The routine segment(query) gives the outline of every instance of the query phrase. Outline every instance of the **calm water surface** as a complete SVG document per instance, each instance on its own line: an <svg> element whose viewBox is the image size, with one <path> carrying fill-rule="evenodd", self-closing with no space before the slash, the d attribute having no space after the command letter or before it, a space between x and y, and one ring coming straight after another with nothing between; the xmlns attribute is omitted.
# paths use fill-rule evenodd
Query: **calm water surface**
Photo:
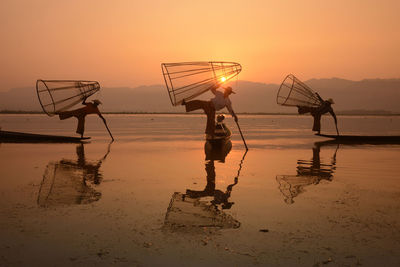
<svg viewBox="0 0 400 267"><path fill-rule="evenodd" d="M232 145L222 152L210 155L203 134L206 118L201 115L105 115L116 141L112 143L100 119L88 116L85 135L92 136L91 142L80 144L26 144L0 143L0 265L90 265L157 266L174 265L195 266L206 265L231 266L265 265L278 266L315 266L329 264L333 266L400 266L400 235L400 145L332 145L323 138L315 136L311 133L312 118L304 116L241 115L239 121L250 150L245 154L243 143L232 119L227 117L226 122L233 132ZM63 135L75 135L76 121L72 119L63 121L41 115L0 115L0 126L4 130ZM339 120L339 128L342 134L400 135L400 117L342 116ZM324 117L322 123L323 133L335 133L332 117Z"/></svg>

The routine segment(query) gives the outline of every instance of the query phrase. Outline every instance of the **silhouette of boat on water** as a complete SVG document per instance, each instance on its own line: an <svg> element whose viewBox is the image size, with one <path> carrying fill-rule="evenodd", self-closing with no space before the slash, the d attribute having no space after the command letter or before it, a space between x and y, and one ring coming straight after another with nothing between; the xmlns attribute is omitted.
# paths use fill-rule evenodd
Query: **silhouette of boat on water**
<svg viewBox="0 0 400 267"><path fill-rule="evenodd" d="M357 135L335 135L319 134L315 134L318 136L334 139L332 140L326 141L335 144L400 144L400 136L379 136Z"/></svg>
<svg viewBox="0 0 400 267"><path fill-rule="evenodd" d="M75 137L69 136L51 135L39 134L19 132L8 131L4 131L0 130L0 142L19 143L77 143L85 141L89 141L90 137Z"/></svg>
<svg viewBox="0 0 400 267"><path fill-rule="evenodd" d="M231 136L232 134L230 130L223 121L224 119L224 115L218 115L215 127L215 131L214 138L207 138L204 147L205 154L206 156L206 160L216 160L224 162L227 155L230 151L232 147Z"/></svg>

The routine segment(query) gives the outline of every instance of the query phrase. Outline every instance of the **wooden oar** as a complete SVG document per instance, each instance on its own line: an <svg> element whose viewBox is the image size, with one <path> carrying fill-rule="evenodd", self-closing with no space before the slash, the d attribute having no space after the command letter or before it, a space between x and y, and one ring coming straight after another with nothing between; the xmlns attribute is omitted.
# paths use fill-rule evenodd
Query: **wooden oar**
<svg viewBox="0 0 400 267"><path fill-rule="evenodd" d="M336 121L335 124L337 132L338 137L340 135L338 130L337 123Z"/></svg>
<svg viewBox="0 0 400 267"><path fill-rule="evenodd" d="M113 142L114 140L114 139L110 131L106 122L105 118L101 116L102 119L109 134L112 139Z"/></svg>
<svg viewBox="0 0 400 267"><path fill-rule="evenodd" d="M240 127L237 121L235 121L237 125L239 131L242 139L245 146L246 150L248 150L248 148L245 140Z"/></svg>

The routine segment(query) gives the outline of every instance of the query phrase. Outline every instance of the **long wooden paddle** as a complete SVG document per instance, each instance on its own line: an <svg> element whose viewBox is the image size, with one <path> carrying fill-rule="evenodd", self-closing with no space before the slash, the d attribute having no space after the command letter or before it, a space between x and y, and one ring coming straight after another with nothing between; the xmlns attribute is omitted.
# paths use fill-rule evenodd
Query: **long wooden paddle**
<svg viewBox="0 0 400 267"><path fill-rule="evenodd" d="M114 140L114 139L109 129L105 119L103 119L105 118L101 116L102 119L109 134L112 139L113 142Z"/></svg>
<svg viewBox="0 0 400 267"><path fill-rule="evenodd" d="M236 123L242 139L245 147L246 149L247 151L248 149L248 148L245 140L240 127L237 121L235 120Z"/></svg>

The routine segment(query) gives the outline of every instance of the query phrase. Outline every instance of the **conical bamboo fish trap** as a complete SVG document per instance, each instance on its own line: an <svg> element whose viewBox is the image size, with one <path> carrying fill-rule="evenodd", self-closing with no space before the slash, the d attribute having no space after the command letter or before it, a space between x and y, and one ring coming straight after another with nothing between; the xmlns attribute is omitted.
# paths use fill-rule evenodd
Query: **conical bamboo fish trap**
<svg viewBox="0 0 400 267"><path fill-rule="evenodd" d="M52 116L58 112L65 111L84 100L95 93L100 90L100 86L98 82L94 81L85 81L79 80L75 81L71 80L37 80L36 87L38 98L43 110L47 115Z"/></svg>

